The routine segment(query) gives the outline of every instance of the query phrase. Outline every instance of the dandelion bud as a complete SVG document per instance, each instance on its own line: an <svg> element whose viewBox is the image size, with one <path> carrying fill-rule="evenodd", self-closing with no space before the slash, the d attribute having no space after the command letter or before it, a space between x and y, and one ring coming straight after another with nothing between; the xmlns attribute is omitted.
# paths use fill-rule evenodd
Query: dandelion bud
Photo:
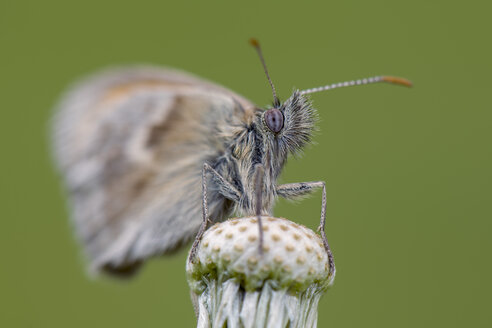
<svg viewBox="0 0 492 328"><path fill-rule="evenodd" d="M198 248L193 262L188 261L187 268L188 281L191 288L198 319L198 327L316 327L318 303L322 295L333 282L334 275L329 275L328 258L320 237L310 229L285 219L262 216L263 250L259 250L259 226L256 217L231 219L213 226L205 232Z"/></svg>

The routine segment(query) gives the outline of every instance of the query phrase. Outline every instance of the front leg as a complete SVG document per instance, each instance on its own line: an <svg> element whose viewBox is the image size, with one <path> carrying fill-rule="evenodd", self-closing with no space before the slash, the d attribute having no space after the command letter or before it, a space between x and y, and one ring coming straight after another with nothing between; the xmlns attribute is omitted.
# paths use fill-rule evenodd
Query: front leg
<svg viewBox="0 0 492 328"><path fill-rule="evenodd" d="M335 267L333 255L329 246L326 236L324 228L325 228L326 212L326 189L325 182L321 181L314 182L294 183L288 184L284 184L277 187L277 194L287 199L294 199L306 196L318 188L322 188L322 202L320 222L318 229L321 235L324 247L326 251L328 256L329 268L329 274L332 275L335 273Z"/></svg>
<svg viewBox="0 0 492 328"><path fill-rule="evenodd" d="M202 171L202 223L196 237L191 249L190 254L189 261L193 262L196 254L197 248L204 233L206 229L209 220L208 215L208 203L207 194L208 190L207 186L206 177L207 172L212 174L214 180L219 187L218 192L227 198L237 202L241 199L241 193L231 184L226 180L215 170L208 164L204 163Z"/></svg>

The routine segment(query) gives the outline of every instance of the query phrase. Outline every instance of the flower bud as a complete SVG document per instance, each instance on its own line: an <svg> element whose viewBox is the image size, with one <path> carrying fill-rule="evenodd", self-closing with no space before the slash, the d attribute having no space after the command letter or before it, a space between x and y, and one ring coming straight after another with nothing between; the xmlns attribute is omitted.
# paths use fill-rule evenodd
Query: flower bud
<svg viewBox="0 0 492 328"><path fill-rule="evenodd" d="M213 226L205 232L192 262L188 261L187 268L188 281L194 295L195 307L198 313L198 327L316 327L317 317L317 305L322 294L333 283L334 275L329 275L328 258L320 237L310 229L285 219L262 216L263 245L260 252L260 242L259 225L256 217L231 219Z"/></svg>

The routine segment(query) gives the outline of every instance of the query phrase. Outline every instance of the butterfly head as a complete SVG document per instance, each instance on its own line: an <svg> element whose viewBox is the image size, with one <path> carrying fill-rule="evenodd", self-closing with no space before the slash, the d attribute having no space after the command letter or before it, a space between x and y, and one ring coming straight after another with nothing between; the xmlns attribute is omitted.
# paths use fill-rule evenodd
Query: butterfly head
<svg viewBox="0 0 492 328"><path fill-rule="evenodd" d="M309 99L298 91L295 91L292 96L282 103L266 110L261 113L260 119L263 133L265 134L266 139L275 144L279 151L285 155L289 153L299 153L305 145L310 142L313 133L315 129L315 125L317 118L317 114Z"/></svg>

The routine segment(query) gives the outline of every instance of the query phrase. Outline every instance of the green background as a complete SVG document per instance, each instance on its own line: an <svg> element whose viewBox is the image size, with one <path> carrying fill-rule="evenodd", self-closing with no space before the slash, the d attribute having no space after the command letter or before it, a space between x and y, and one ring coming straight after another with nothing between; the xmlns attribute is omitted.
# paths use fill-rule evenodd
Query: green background
<svg viewBox="0 0 492 328"><path fill-rule="evenodd" d="M270 72L282 99L287 98L294 87L307 88L338 81L381 74L392 74L410 78L416 86L412 89L383 85L341 89L312 96L321 118L315 144L307 149L302 159L290 159L282 177L283 182L326 180L328 191L327 235L334 251L338 270L335 285L321 300L319 318L319 327L479 327L491 326L491 268L492 186L491 41L490 5L485 1L380 1L241 1L173 1L4 1L0 1L0 200L0 327L191 327L196 324L184 274L185 250L172 258L151 261L134 281L116 281L107 278L91 279L86 274L80 248L73 238L60 183L52 164L49 146L49 122L54 104L68 84L78 77L107 66L137 63L151 63L181 68L224 85L262 105L271 103L271 94L258 59L247 41L253 35L261 41ZM275 213L315 228L319 219L320 193L295 205L280 201Z"/></svg>

